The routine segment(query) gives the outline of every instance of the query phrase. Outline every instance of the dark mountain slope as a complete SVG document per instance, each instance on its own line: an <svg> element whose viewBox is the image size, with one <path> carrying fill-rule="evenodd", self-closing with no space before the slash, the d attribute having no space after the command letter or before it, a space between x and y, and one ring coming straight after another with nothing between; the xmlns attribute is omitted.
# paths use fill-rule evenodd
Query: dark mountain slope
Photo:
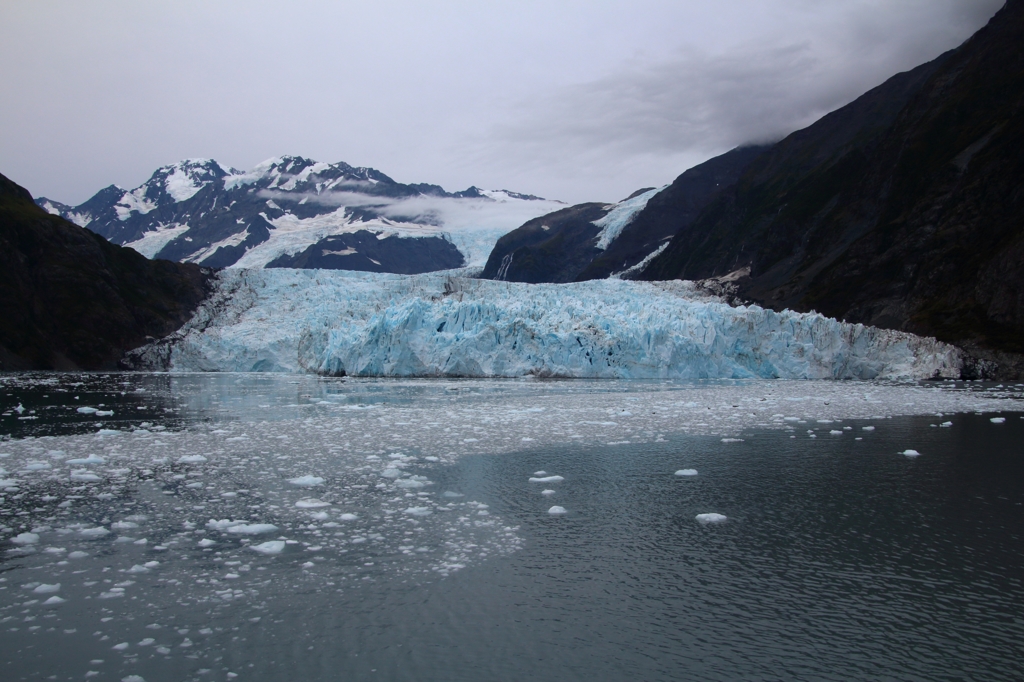
<svg viewBox="0 0 1024 682"><path fill-rule="evenodd" d="M644 209L624 228L620 236L576 277L577 281L607 277L614 272L626 270L640 262L681 230L688 226L720 191L734 184L754 159L767 148L762 146L747 146L734 149L685 171L669 186L651 198Z"/></svg>
<svg viewBox="0 0 1024 682"><path fill-rule="evenodd" d="M599 203L585 203L566 208L534 219L500 238L491 252L481 276L486 279L534 283L553 282L571 282L600 252L594 244L601 228L593 224L609 212L610 206Z"/></svg>
<svg viewBox="0 0 1024 682"><path fill-rule="evenodd" d="M535 283L544 282L568 282L603 278L626 271L640 263L684 227L724 188L735 183L742 172L763 148L747 147L733 150L684 172L672 184L644 200L643 196L654 191L649 188L640 190L618 204L585 203L558 211L527 222L498 241L481 276L485 278ZM617 210L626 224L608 243L599 241L604 231L603 222L614 222ZM630 204L642 202L630 210Z"/></svg>
<svg viewBox="0 0 1024 682"><path fill-rule="evenodd" d="M750 276L738 281L741 295L774 308L814 309L839 318L925 334L970 347L1024 353L1024 46L1024 0L1010 0L989 24L958 49L929 64L896 77L814 125L787 138L754 162L733 189L707 208L644 273L643 279L708 278L750 266ZM869 121L852 136L841 131L859 127L857 121Z"/></svg>
<svg viewBox="0 0 1024 682"><path fill-rule="evenodd" d="M112 244L96 234L36 207L29 192L0 174L0 369L113 369L125 351L147 343L147 337L161 337L182 326L209 291L212 271L193 265L148 260L135 251Z"/></svg>

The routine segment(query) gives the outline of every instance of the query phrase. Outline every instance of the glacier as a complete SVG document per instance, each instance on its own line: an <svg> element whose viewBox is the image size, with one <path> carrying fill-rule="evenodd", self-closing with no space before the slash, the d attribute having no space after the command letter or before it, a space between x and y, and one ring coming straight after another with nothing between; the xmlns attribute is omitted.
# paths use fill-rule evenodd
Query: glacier
<svg viewBox="0 0 1024 682"><path fill-rule="evenodd" d="M233 269L221 271L215 292L178 332L132 352L127 362L137 369L181 371L280 372L386 377L551 377L615 379L787 378L792 379L849 379L958 377L965 360L960 349L929 338L838 321L815 313L778 312L754 306L732 306L692 281L640 282L612 279L569 284L525 284L472 279L445 272L411 276L346 271Z"/></svg>

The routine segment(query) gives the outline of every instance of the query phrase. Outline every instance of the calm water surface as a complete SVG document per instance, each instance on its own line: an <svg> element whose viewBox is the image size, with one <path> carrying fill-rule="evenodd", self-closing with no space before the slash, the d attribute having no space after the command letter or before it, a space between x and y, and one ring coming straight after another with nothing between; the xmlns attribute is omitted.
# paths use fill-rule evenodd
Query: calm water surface
<svg viewBox="0 0 1024 682"><path fill-rule="evenodd" d="M7 538L36 524L40 540L0 554L0 674L4 679L191 680L1017 680L1024 654L1024 418L1008 409L998 425L989 413L907 417L744 429L741 439L666 433L653 442L610 445L543 444L443 461L397 460L407 481L421 474L426 486L386 490L358 467L336 470L321 487L294 491L268 474L276 458L290 457L286 444L262 452L256 443L226 464L181 464L173 457L118 475L112 498L79 484L71 507L55 507L70 494L9 467L19 451L0 461L18 480L0 509ZM5 411L15 397L26 410L5 416L6 450L37 442L40 461L104 426L146 423L149 432L131 452L159 452L160 430L224 426L228 420L301 421L321 398L316 382L248 384L235 395L225 378L168 384L166 377L124 378L116 375L9 388ZM240 517L240 498L256 520L271 521L293 542L277 555L261 555L250 548L277 535L232 538L203 527L204 520ZM415 403L434 389L392 389L384 382L348 388L350 407ZM308 494L334 502L321 518L296 516L292 503ZM136 527L81 541L81 530L136 517ZM58 582L63 602L48 606L37 587ZM81 404L115 406L107 421L76 410ZM342 457L317 444L320 471ZM711 511L728 517L722 523L700 524L694 517ZM528 482L539 471L565 478L559 483ZM342 511L354 512L359 528L342 523ZM122 583L125 597L101 598ZM699 470L694 478L673 475L684 467ZM192 515L194 528L182 528L181 515ZM85 547L85 558L68 558L75 547ZM566 508L565 516L547 513L552 504ZM921 457L897 455L912 446ZM210 487L183 488L192 479Z"/></svg>

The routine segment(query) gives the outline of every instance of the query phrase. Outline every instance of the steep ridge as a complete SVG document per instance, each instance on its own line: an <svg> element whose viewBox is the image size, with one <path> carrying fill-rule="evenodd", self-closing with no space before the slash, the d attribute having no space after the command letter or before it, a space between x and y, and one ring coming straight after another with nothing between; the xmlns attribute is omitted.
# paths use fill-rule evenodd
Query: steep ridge
<svg viewBox="0 0 1024 682"><path fill-rule="evenodd" d="M403 184L374 169L340 163L326 164L301 157L288 156L271 159L244 173L209 159L191 159L159 168L144 184L130 191L111 185L77 207L40 197L36 204L118 244L129 246L145 255L215 267L264 267L273 262L277 267L313 267L406 273L482 265L497 238L529 219L560 207L560 203L513 192L469 189L451 194L435 184ZM375 236L383 240L367 253L368 239Z"/></svg>
<svg viewBox="0 0 1024 682"><path fill-rule="evenodd" d="M38 208L28 191L0 174L0 370L33 369L114 369L124 352L172 332L185 323L212 289L213 272L196 266L160 260L151 261L132 250L112 244L96 234Z"/></svg>
<svg viewBox="0 0 1024 682"><path fill-rule="evenodd" d="M482 278L535 283L581 281L616 276L628 277L654 255L666 247L669 239L693 220L699 212L723 189L733 184L751 161L762 151L763 147L750 146L736 149L685 171L670 185L660 189L644 188L617 204L586 203L567 208L532 220L498 240L481 274Z"/></svg>
<svg viewBox="0 0 1024 682"><path fill-rule="evenodd" d="M643 272L643 280L716 278L749 267L749 275L735 280L741 296L776 309L816 310L841 319L931 335L1002 363L1007 375L1020 375L1024 350L1024 71L1024 0L1010 0L983 29L952 53L894 78L815 124L786 138L756 159L736 185L709 205Z"/></svg>

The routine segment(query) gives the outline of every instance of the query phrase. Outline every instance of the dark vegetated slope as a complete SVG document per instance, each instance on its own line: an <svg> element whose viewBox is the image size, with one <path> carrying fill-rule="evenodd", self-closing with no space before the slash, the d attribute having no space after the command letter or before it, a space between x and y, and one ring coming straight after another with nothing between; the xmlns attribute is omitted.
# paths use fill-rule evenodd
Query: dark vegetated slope
<svg viewBox="0 0 1024 682"><path fill-rule="evenodd" d="M380 239L377 234L363 230L355 232L329 236L297 254L282 256L267 264L267 268L313 268L405 274L417 274L462 267L466 260L452 243L440 237L426 237L411 239L393 235Z"/></svg>
<svg viewBox="0 0 1024 682"><path fill-rule="evenodd" d="M585 203L557 211L532 220L500 238L489 256L481 277L487 279L533 283L554 282L572 282L600 251L593 244L601 229L592 223L606 215L609 206L601 203Z"/></svg>
<svg viewBox="0 0 1024 682"><path fill-rule="evenodd" d="M756 160L735 186L707 208L644 273L643 279L708 278L751 266L750 277L739 282L743 296L775 308L814 309L835 317L930 335L969 347L1024 353L1024 146L1024 0L1011 0L986 26L961 47L928 64L894 78L808 128L790 136Z"/></svg>
<svg viewBox="0 0 1024 682"><path fill-rule="evenodd" d="M718 192L734 183L750 162L763 150L759 147L746 147L733 150L686 171L668 187L654 195L637 215L605 249L597 248L597 241L602 229L592 223L607 215L617 204L585 203L555 212L527 222L498 241L481 276L485 278L535 283L580 281L604 278L633 267L655 251L681 229L688 225ZM627 197L626 201L652 189L644 188Z"/></svg>
<svg viewBox="0 0 1024 682"><path fill-rule="evenodd" d="M160 337L180 328L210 291L212 271L193 265L148 260L133 250L112 244L100 236L37 207L28 191L0 174L0 369L114 369L125 351L142 345L151 337Z"/></svg>
<svg viewBox="0 0 1024 682"><path fill-rule="evenodd" d="M747 146L732 150L685 171L669 186L650 199L646 206L612 243L602 252L576 277L578 281L603 278L636 265L680 231L688 227L718 193L734 184L752 161L767 148L760 146Z"/></svg>

